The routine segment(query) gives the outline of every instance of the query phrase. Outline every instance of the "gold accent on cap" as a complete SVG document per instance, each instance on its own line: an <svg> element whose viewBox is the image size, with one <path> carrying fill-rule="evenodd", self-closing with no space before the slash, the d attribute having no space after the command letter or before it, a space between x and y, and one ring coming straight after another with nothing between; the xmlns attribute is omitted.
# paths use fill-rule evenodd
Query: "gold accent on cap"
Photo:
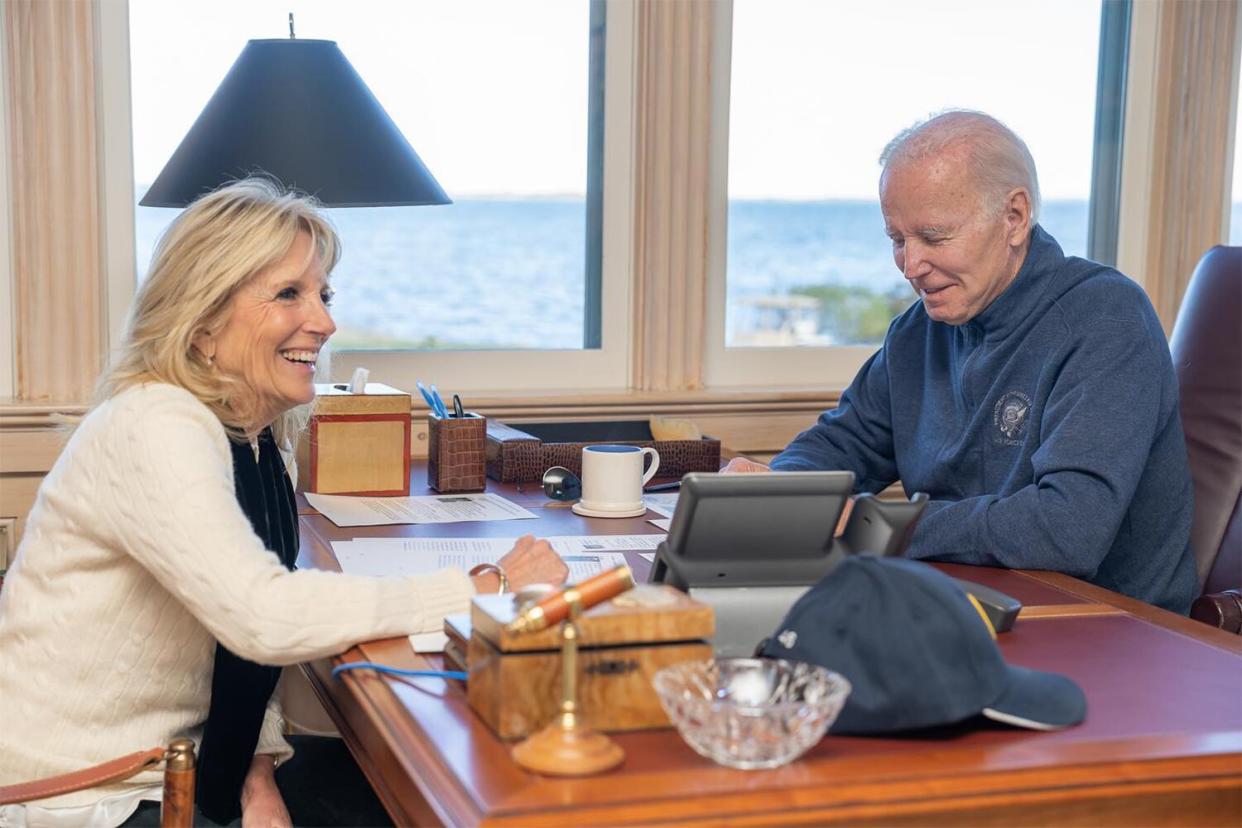
<svg viewBox="0 0 1242 828"><path fill-rule="evenodd" d="M973 594L965 593L970 602L983 620L986 627L993 640L997 640L997 634L993 625L989 617L977 598Z"/></svg>

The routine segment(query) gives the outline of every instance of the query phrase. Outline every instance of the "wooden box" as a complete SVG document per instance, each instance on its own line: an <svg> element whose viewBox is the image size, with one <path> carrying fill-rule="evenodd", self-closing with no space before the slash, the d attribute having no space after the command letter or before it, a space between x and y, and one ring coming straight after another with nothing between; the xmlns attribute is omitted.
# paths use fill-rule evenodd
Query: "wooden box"
<svg viewBox="0 0 1242 828"><path fill-rule="evenodd" d="M648 420L629 421L526 423L510 426L490 420L487 427L487 476L501 482L521 482L540 481L547 468L560 465L580 476L582 448L587 445L605 443L655 448L660 457L658 476L679 478L687 472L698 471L717 472L720 468L721 445L718 439L705 436L697 440L654 440Z"/></svg>
<svg viewBox="0 0 1242 828"><path fill-rule="evenodd" d="M379 496L409 496L411 433L410 394L379 383L367 383L365 394L353 394L336 385L316 385L317 396L309 426L299 445L298 459L299 471L307 491L316 493Z"/></svg>
<svg viewBox="0 0 1242 828"><path fill-rule="evenodd" d="M712 648L706 641L714 632L713 609L666 585L643 585L587 612L578 621L580 632L578 698L580 711L591 727L605 732L661 728L671 726L651 685L651 677L663 667L680 662L712 658ZM516 613L511 595L475 596L468 625L461 617L445 626L450 638L445 659L459 662L464 650L468 704L502 739L519 739L547 724L558 711L561 699L561 656L558 627L520 636L503 630Z"/></svg>

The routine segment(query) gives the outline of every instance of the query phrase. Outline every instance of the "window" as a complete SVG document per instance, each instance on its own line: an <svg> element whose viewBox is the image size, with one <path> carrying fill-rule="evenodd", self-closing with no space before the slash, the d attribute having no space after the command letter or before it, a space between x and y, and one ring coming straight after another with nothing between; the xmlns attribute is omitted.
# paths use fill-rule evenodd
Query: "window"
<svg viewBox="0 0 1242 828"><path fill-rule="evenodd" d="M415 368L430 380L453 374L453 388L522 386L616 387L623 384L625 322L602 319L602 306L624 303L624 256L605 264L601 250L618 248L603 231L607 186L603 148L608 128L623 140L627 89L623 80L605 97L606 77L623 78L629 22L622 12L605 21L605 3L564 0L533 4L491 0L437 0L433 2L310 3L293 5L297 37L335 39L455 203L438 207L337 209L329 212L342 237L344 255L335 273L334 375L367 364L378 379L412 388ZM249 38L286 36L289 4L265 1L199 7L148 0L130 0L135 199L140 199ZM138 279L145 275L154 243L177 211L137 206L135 234ZM625 200L626 181L618 182L614 198ZM615 95L615 118L603 113ZM628 172L614 162L612 176ZM627 221L611 225L624 233Z"/></svg>
<svg viewBox="0 0 1242 828"><path fill-rule="evenodd" d="M849 380L862 357L881 341L892 317L915 298L893 263L878 203L879 154L896 132L947 107L977 109L997 116L1025 139L1037 162L1043 201L1039 222L1072 254L1086 255L1100 18L1100 2L929 3L907 0L866 3L825 3L814 0L734 0L732 17L727 109L727 207L724 261L712 298L725 307L715 312L708 363L713 382L821 384ZM772 347L783 347L788 355L776 359Z"/></svg>

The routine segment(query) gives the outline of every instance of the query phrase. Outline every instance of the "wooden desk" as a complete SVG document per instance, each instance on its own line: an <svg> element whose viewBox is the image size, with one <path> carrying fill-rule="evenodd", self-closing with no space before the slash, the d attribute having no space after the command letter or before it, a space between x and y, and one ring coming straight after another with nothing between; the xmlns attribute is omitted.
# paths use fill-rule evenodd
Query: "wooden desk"
<svg viewBox="0 0 1242 828"><path fill-rule="evenodd" d="M945 571L1007 591L1028 606L1014 630L999 641L1009 663L1066 674L1083 686L1090 708L1084 724L1061 732L1039 733L989 724L953 727L905 739L829 736L799 761L778 770L745 772L720 767L692 752L672 729L613 735L628 756L616 772L582 779L543 778L517 769L503 744L469 711L461 683L436 679L396 680L361 671L334 681L328 660L306 666L310 680L361 766L398 825L422 824L555 826L688 823L744 825L780 824L1237 825L1242 809L1242 640L1062 575L945 565ZM336 569L328 542L358 536L493 536L639 533L659 531L644 520L585 520L558 504L523 501L539 521L339 529L319 515L304 515L302 564ZM439 667L439 658L414 655L404 638L364 644L345 654L345 661L364 658L404 667ZM638 575L650 566L637 554L628 555Z"/></svg>

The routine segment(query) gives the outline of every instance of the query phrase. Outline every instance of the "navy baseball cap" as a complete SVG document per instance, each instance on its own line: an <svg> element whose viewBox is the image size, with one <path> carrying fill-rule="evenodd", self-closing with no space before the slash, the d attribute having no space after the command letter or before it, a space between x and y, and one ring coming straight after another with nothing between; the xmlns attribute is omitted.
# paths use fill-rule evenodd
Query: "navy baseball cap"
<svg viewBox="0 0 1242 828"><path fill-rule="evenodd" d="M797 601L761 652L764 656L819 664L844 675L854 688L830 732L844 734L873 734L953 724L980 714L996 721L1031 729L1056 730L1080 723L1086 715L1086 699L1079 686L1064 676L1007 665L1002 658L990 623L981 607L946 575L923 563L899 558L859 555L848 557Z"/></svg>

